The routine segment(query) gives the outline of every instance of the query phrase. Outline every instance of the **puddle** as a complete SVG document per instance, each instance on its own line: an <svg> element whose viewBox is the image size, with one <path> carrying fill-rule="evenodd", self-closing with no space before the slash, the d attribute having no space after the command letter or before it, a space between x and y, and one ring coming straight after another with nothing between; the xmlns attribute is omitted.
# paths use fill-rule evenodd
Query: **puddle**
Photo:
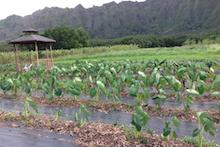
<svg viewBox="0 0 220 147"><path fill-rule="evenodd" d="M35 130L20 128L14 128L2 127L4 128L0 128L0 146L3 147L47 147L72 147L76 146L73 143L73 137L67 135L63 135L55 133L48 132L40 130Z"/></svg>
<svg viewBox="0 0 220 147"><path fill-rule="evenodd" d="M89 119L90 121L95 122L100 122L112 124L120 124L128 126L130 126L131 119L131 115L127 113L117 111L108 113L93 111ZM62 110L62 116L66 119L72 119L75 112L79 112L77 108L66 107L46 106L39 106L38 108L39 112L45 114L50 115L54 115L55 111ZM2 99L0 101L0 109L10 112L15 112L19 113L22 109L23 108L22 103L21 103L14 101ZM197 128L197 124L195 123L185 121L181 121L180 126L176 131L179 137L187 136L191 136L194 129ZM162 133L163 128L166 121L170 119L170 118L151 117L147 128L153 130L158 133ZM207 135L207 139L214 140L218 143L220 143L220 127L218 124L217 128L218 128L215 139L212 137Z"/></svg>

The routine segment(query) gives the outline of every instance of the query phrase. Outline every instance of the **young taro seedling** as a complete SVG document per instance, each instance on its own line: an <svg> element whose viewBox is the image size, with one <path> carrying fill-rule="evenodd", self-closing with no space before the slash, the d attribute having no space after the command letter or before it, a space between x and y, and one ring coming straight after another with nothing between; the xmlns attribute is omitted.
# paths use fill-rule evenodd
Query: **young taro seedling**
<svg viewBox="0 0 220 147"><path fill-rule="evenodd" d="M89 120L89 117L91 114L87 107L85 105L81 104L79 110L79 112L75 113L75 114L74 118L77 123L78 128L79 127L82 127L85 123L86 122Z"/></svg>
<svg viewBox="0 0 220 147"><path fill-rule="evenodd" d="M172 129L172 125L173 126L176 128L180 127L179 126L179 122L178 118L174 117L173 117L171 121L169 121L165 122L165 126L163 130L162 137L168 139L173 138L177 138L177 134L176 134L175 130Z"/></svg>
<svg viewBox="0 0 220 147"><path fill-rule="evenodd" d="M147 113L143 111L142 107L137 105L135 108L135 111L132 116L132 120L131 124L135 127L137 137L139 136L141 131L144 126L146 126L150 118L148 114Z"/></svg>
<svg viewBox="0 0 220 147"><path fill-rule="evenodd" d="M214 123L214 121L209 117L207 113L203 112L197 112L197 119L199 127L194 130L192 135L193 137L197 137L198 142L198 146L201 147L203 146L204 134L206 132L213 136L215 135L216 129Z"/></svg>

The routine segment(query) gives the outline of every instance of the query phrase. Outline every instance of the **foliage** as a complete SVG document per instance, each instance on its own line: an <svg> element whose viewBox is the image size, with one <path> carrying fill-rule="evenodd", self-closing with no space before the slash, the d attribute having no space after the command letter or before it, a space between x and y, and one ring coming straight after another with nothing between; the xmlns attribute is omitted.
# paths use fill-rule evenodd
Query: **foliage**
<svg viewBox="0 0 220 147"><path fill-rule="evenodd" d="M169 139L170 138L177 138L177 134L176 134L175 130L171 130L173 129L172 126L176 127L177 128L178 128L180 124L179 125L179 120L175 117L173 117L172 120L165 122L165 126L163 130L162 136Z"/></svg>
<svg viewBox="0 0 220 147"><path fill-rule="evenodd" d="M121 38L109 39L94 39L89 41L89 46L95 47L96 46L104 46L121 45L136 45L141 48L147 48L164 47L168 47L181 46L183 45L187 38L188 37L183 36L179 37L169 36L164 36L148 35L139 35L137 36L130 36Z"/></svg>
<svg viewBox="0 0 220 147"><path fill-rule="evenodd" d="M201 147L203 146L204 134L204 132L206 132L213 136L215 135L216 130L213 120L206 114L208 113L202 112L197 112L197 119L199 126L199 128L195 128L197 129L193 130L193 132L192 136L194 137L198 137L198 143L199 145L197 146Z"/></svg>
<svg viewBox="0 0 220 147"><path fill-rule="evenodd" d="M77 123L78 126L80 127L84 125L84 123L88 121L89 119L89 117L91 114L87 107L85 105L81 104L79 110L79 112L75 113L75 117L74 118Z"/></svg>
<svg viewBox="0 0 220 147"><path fill-rule="evenodd" d="M37 105L36 104L31 98L27 97L24 101L23 106L24 104L23 109L22 115L27 118L28 117L32 115L32 110L35 110L33 111L37 113L38 111Z"/></svg>
<svg viewBox="0 0 220 147"><path fill-rule="evenodd" d="M56 42L54 46L55 49L67 49L76 48L85 47L87 46L88 36L87 32L82 28L78 28L76 29L68 27L63 26L59 26L51 29L45 30L44 35L48 37L52 38L56 40Z"/></svg>
<svg viewBox="0 0 220 147"><path fill-rule="evenodd" d="M143 110L141 106L136 106L134 114L132 116L132 121L131 123L135 128L139 133L143 127L146 126L149 120L149 115L145 112Z"/></svg>

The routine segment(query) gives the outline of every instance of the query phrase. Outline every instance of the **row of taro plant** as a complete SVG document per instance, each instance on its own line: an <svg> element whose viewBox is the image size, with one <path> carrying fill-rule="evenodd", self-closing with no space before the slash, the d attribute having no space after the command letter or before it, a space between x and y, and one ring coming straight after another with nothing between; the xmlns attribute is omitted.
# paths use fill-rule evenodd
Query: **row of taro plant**
<svg viewBox="0 0 220 147"><path fill-rule="evenodd" d="M82 62L77 62L68 67L54 67L50 72L40 67L34 69L28 72L18 75L12 74L4 74L0 76L0 85L2 90L5 94L9 91L13 91L15 95L20 91L43 92L44 96L51 100L55 97L61 97L65 94L70 94L74 99L78 99L82 95L93 97L97 99L104 98L108 100L117 101L124 97L130 96L134 97L140 93L143 93L145 98L152 98L159 108L164 101L171 97L176 98L177 102L183 98L186 112L193 101L193 99L202 97L202 96L213 93L213 96L219 97L219 90L216 85L219 78L215 75L213 67L214 67L213 63L198 62L178 63L164 61L144 62L127 61L119 62L92 62L92 63L85 61Z"/></svg>

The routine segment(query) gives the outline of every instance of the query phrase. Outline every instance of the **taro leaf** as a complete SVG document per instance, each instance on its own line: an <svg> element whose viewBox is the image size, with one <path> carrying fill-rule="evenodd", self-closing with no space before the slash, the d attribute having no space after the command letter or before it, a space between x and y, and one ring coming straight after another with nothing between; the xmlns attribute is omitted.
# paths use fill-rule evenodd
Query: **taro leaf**
<svg viewBox="0 0 220 147"><path fill-rule="evenodd" d="M91 97L95 97L97 93L97 92L96 88L91 88L90 91L90 95Z"/></svg>
<svg viewBox="0 0 220 147"><path fill-rule="evenodd" d="M172 86L174 90L175 92L176 90L176 92L180 90L182 86L180 81L178 80L174 77L172 79Z"/></svg>
<svg viewBox="0 0 220 147"><path fill-rule="evenodd" d="M177 135L175 131L172 132L172 136L175 140L177 137Z"/></svg>
<svg viewBox="0 0 220 147"><path fill-rule="evenodd" d="M175 127L179 127L180 123L177 117L173 117L172 120L172 122Z"/></svg>
<svg viewBox="0 0 220 147"><path fill-rule="evenodd" d="M200 71L199 74L199 78L204 81L206 80L208 76L206 72L202 71Z"/></svg>
<svg viewBox="0 0 220 147"><path fill-rule="evenodd" d="M216 91L212 93L212 97L213 96L217 97L220 96L220 92Z"/></svg>
<svg viewBox="0 0 220 147"><path fill-rule="evenodd" d="M140 88L136 85L132 85L129 90L129 95L135 97L137 97L139 89Z"/></svg>
<svg viewBox="0 0 220 147"><path fill-rule="evenodd" d="M30 98L28 98L26 99L28 103L34 111L38 113L38 111L37 104Z"/></svg>
<svg viewBox="0 0 220 147"><path fill-rule="evenodd" d="M186 71L186 69L187 68L183 67L179 69L178 68L177 75L178 77L182 77Z"/></svg>
<svg viewBox="0 0 220 147"><path fill-rule="evenodd" d="M140 76L145 79L146 77L145 73L144 73L140 71L138 72L139 76Z"/></svg>
<svg viewBox="0 0 220 147"><path fill-rule="evenodd" d="M102 83L104 82L98 81L96 82L100 90L101 89L104 93L105 89L105 85Z"/></svg>
<svg viewBox="0 0 220 147"><path fill-rule="evenodd" d="M149 88L144 88L144 99L148 99L150 96L150 92Z"/></svg>
<svg viewBox="0 0 220 147"><path fill-rule="evenodd" d="M143 111L144 110L140 107L142 106L136 106L135 111L135 112L132 116L132 120L131 124L135 126L136 130L140 132L142 128L143 127L148 123L149 119L149 117L147 113Z"/></svg>
<svg viewBox="0 0 220 147"><path fill-rule="evenodd" d="M204 130L210 134L210 135L214 136L216 131L216 129L214 125L214 121L209 117L207 113L203 112L197 112L197 116L201 123L204 128Z"/></svg>
<svg viewBox="0 0 220 147"><path fill-rule="evenodd" d="M194 89L187 89L187 91L190 95L194 95L195 96L199 95L199 92Z"/></svg>
<svg viewBox="0 0 220 147"><path fill-rule="evenodd" d="M112 72L106 71L105 70L105 75L110 82L112 83L113 81L113 77L111 73Z"/></svg>
<svg viewBox="0 0 220 147"><path fill-rule="evenodd" d="M114 75L117 75L117 73L115 69L115 68L112 67L110 70Z"/></svg>
<svg viewBox="0 0 220 147"><path fill-rule="evenodd" d="M205 90L205 88L204 84L199 84L197 88L198 91L200 95L204 94Z"/></svg>
<svg viewBox="0 0 220 147"><path fill-rule="evenodd" d="M218 91L219 89L220 91L220 75L218 75L214 81L213 84L213 89Z"/></svg>
<svg viewBox="0 0 220 147"><path fill-rule="evenodd" d="M26 88L24 89L26 94L31 94L31 92L32 88L31 88L30 84L28 84L24 87Z"/></svg>
<svg viewBox="0 0 220 147"><path fill-rule="evenodd" d="M193 130L192 136L195 137L199 135L201 131L201 130L197 128Z"/></svg>
<svg viewBox="0 0 220 147"><path fill-rule="evenodd" d="M81 89L75 88L70 88L69 90L72 95L75 96L80 96L81 91L79 90Z"/></svg>
<svg viewBox="0 0 220 147"><path fill-rule="evenodd" d="M166 137L170 135L171 131L170 122L165 122L165 127L163 129L163 136L165 136Z"/></svg>
<svg viewBox="0 0 220 147"><path fill-rule="evenodd" d="M56 90L55 88L54 94L59 97L62 95L62 89L58 88Z"/></svg>
<svg viewBox="0 0 220 147"><path fill-rule="evenodd" d="M124 74L122 74L121 77L122 82L125 82L126 80L126 75Z"/></svg>

